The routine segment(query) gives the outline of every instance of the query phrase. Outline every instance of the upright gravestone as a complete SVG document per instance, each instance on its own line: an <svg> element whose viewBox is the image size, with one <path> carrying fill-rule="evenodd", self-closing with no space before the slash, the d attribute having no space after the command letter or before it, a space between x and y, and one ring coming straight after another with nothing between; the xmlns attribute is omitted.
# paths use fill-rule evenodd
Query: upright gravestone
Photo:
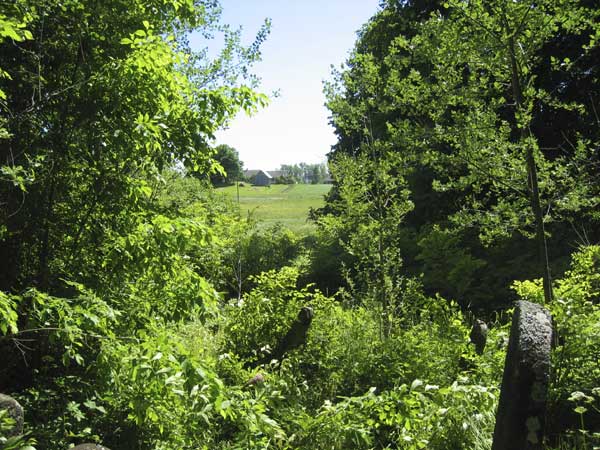
<svg viewBox="0 0 600 450"><path fill-rule="evenodd" d="M482 355L484 351L486 345L488 330L486 323L482 320L478 319L474 321L470 334L470 342L474 344L477 355Z"/></svg>
<svg viewBox="0 0 600 450"><path fill-rule="evenodd" d="M290 351L300 347L306 343L307 334L313 318L313 310L309 307L302 307L297 317L286 334L278 343L273 353L272 358L280 360L284 355Z"/></svg>
<svg viewBox="0 0 600 450"><path fill-rule="evenodd" d="M9 417L15 420L15 423L12 429L11 429L6 433L6 437L17 436L23 434L24 413L23 409L19 403L13 398L7 395L0 394L0 410L7 410Z"/></svg>
<svg viewBox="0 0 600 450"><path fill-rule="evenodd" d="M549 379L551 346L552 342L552 325L550 313L540 305L524 301L517 302L512 323L496 420L492 450L537 450L542 448L547 391Z"/></svg>
<svg viewBox="0 0 600 450"><path fill-rule="evenodd" d="M273 360L277 360L281 361L284 356L289 352L306 344L307 336L314 314L312 308L306 306L301 308L296 319L292 324L286 335L281 338L272 353L264 357L252 365L254 366L262 364L266 364Z"/></svg>

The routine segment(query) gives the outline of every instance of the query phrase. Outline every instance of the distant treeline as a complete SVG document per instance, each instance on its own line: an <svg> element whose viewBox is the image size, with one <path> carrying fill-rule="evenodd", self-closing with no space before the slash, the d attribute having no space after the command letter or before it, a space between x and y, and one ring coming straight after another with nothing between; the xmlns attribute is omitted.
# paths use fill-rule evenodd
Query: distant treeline
<svg viewBox="0 0 600 450"><path fill-rule="evenodd" d="M327 181L329 177L328 174L327 165L323 163L317 164L298 163L300 164L286 165L281 165L280 170L281 174L276 178L276 182L287 184L295 183L316 184L321 184Z"/></svg>

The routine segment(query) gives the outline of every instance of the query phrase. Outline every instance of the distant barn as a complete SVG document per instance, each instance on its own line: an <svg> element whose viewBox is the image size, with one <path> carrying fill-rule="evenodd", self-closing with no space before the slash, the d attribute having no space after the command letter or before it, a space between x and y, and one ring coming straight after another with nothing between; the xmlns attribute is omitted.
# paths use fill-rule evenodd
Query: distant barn
<svg viewBox="0 0 600 450"><path fill-rule="evenodd" d="M268 186L272 184L280 182L280 178L284 175L284 172L279 170L268 170L270 171L262 170L244 170L243 175L244 175L244 179L256 186Z"/></svg>
<svg viewBox="0 0 600 450"><path fill-rule="evenodd" d="M254 180L254 184L258 186L267 186L271 185L274 181L273 176L268 172L261 170L260 169L256 175L255 174Z"/></svg>

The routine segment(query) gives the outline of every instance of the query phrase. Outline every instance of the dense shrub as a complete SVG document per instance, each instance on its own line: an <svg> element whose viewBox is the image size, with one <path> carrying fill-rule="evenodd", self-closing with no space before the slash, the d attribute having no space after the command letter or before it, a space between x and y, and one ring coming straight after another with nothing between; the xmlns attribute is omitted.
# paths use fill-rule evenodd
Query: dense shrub
<svg viewBox="0 0 600 450"><path fill-rule="evenodd" d="M478 386L467 385L458 381L445 388L424 383L417 379L410 386L404 385L380 393L373 387L364 395L345 398L337 403L325 402L314 417L303 417L300 422L304 433L298 437L295 448L360 449L381 449L385 448L414 449L460 449L489 448L494 421L493 413L497 399L497 390Z"/></svg>
<svg viewBox="0 0 600 450"><path fill-rule="evenodd" d="M329 301L315 305L315 316L309 337L305 358L315 362L312 376L317 378L312 382L323 391L321 397L333 399L337 395L358 395L371 385L384 390L403 383L409 383L414 379L420 377L436 384L447 384L452 382L458 373L461 354L467 350L466 328L456 307L447 307L442 299L435 299L441 303L437 314L431 309L423 309L423 321L415 323L399 321L389 336L383 335L379 318L376 312L364 307L345 308L337 302Z"/></svg>

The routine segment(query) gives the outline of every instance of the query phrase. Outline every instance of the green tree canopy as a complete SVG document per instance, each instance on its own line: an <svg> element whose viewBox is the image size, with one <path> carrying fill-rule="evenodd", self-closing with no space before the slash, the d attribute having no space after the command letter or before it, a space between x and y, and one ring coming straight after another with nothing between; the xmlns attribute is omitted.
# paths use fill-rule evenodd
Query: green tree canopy
<svg viewBox="0 0 600 450"><path fill-rule="evenodd" d="M220 166L215 173L210 175L211 183L215 186L220 186L231 183L242 178L243 174L243 162L240 161L238 151L232 147L224 144L222 144L215 147L214 159Z"/></svg>
<svg viewBox="0 0 600 450"><path fill-rule="evenodd" d="M442 272L430 279L457 279L453 272L472 267L471 277L486 265L466 263L484 257L484 261L493 261L500 274L496 280L466 290L449 282L442 292L447 295L481 296L477 289L489 289L514 269L545 278L546 298L550 299L550 266L570 252L560 241L545 242L552 233L572 242L579 238L567 223L578 222L589 231L598 229L597 145L600 140L600 130L597 125L598 79L598 12L585 1L514 2L501 0L486 2L382 2L382 9L362 30L354 51L343 69L334 73L334 80L325 87L338 141L330 155L332 164L342 154L356 157L365 154L364 146L371 141L384 143L398 176L406 180L414 207L397 229L407 269L417 273L432 265L435 252L422 247L444 239L467 250L464 261L453 258ZM518 264L508 262L517 255L510 247L532 246L538 257ZM341 216L347 213L335 206L346 180L337 177L338 187L331 194L328 210Z"/></svg>
<svg viewBox="0 0 600 450"><path fill-rule="evenodd" d="M2 259L0 288L11 289L34 282L43 287L49 287L60 277L89 273L91 277L100 254L91 258L81 250L92 244L99 250L110 234L124 232L134 226L136 215L151 197L162 170L179 161L190 171L208 173L214 165L209 148L215 132L241 108L251 111L267 99L251 90L255 83L246 68L260 57L260 45L268 32L268 22L259 32L254 43L247 47L240 45L240 34L219 23L220 8L217 2L201 0L103 1L75 0L57 3L38 0L21 0L2 7L3 33L0 44L2 61L0 126L4 128L0 147L2 171L0 222L4 230L0 244ZM224 49L216 59L209 60L204 51L195 52L189 47L187 35L194 30L208 38L219 32L225 35Z"/></svg>

